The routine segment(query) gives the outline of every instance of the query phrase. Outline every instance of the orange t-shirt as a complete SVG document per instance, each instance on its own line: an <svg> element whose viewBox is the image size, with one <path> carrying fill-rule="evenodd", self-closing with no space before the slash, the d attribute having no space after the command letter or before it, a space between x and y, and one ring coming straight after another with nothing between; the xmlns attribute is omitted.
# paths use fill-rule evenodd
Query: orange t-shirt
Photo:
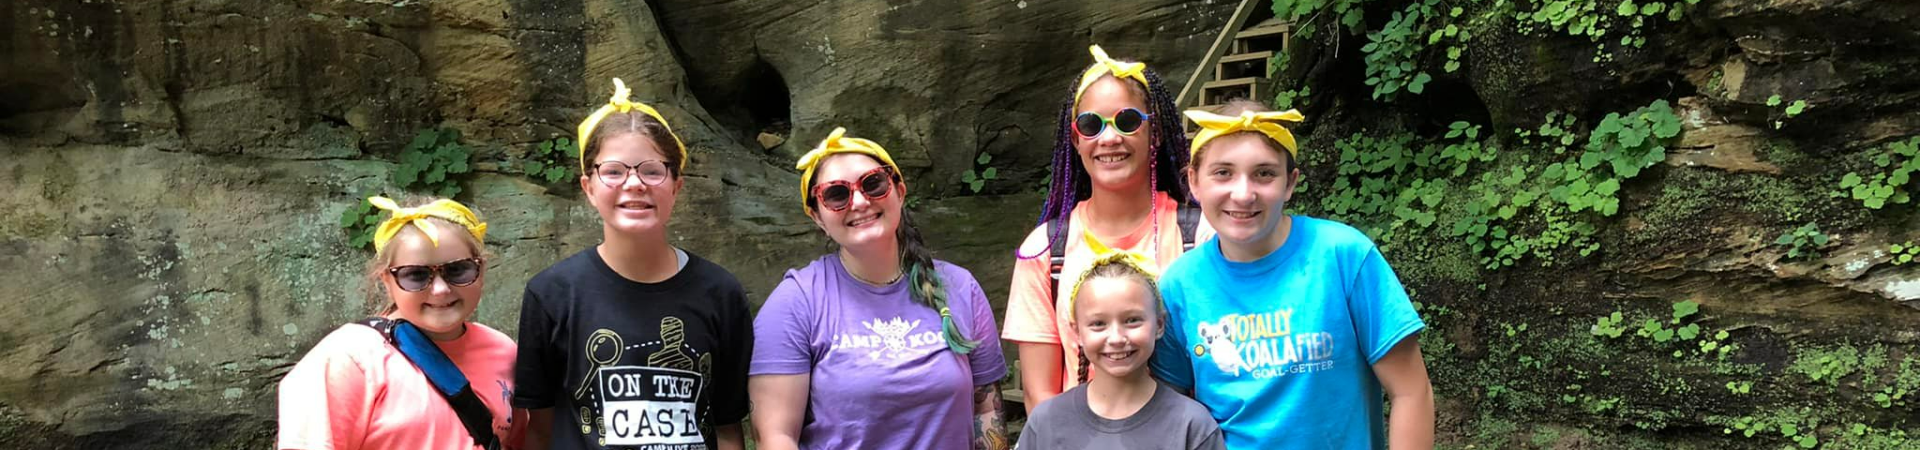
<svg viewBox="0 0 1920 450"><path fill-rule="evenodd" d="M328 450L373 449L468 449L476 447L457 414L421 371L372 327L347 323L324 338L280 381L279 393L278 449ZM469 380L470 386L492 413L494 432L508 448L517 448L527 420L511 416L512 370L517 349L515 343L503 333L477 323L470 323L461 338L436 343Z"/></svg>
<svg viewBox="0 0 1920 450"><path fill-rule="evenodd" d="M1031 232L1020 248L1019 255L1035 257L1016 260L1002 335L1003 339L1020 343L1059 344L1063 350L1062 392L1078 385L1079 360L1075 349L1077 340L1070 325L1068 296L1073 284L1088 267L1095 255L1084 243L1086 202L1081 202L1071 211L1064 240L1065 250L1058 292L1051 291L1047 227L1043 223ZM1149 218L1125 236L1114 238L1102 237L1100 242L1114 249L1134 251L1152 257L1162 270L1183 252L1177 214L1178 204L1165 193L1156 191ZM1196 229L1196 244L1212 236L1213 231L1203 220Z"/></svg>

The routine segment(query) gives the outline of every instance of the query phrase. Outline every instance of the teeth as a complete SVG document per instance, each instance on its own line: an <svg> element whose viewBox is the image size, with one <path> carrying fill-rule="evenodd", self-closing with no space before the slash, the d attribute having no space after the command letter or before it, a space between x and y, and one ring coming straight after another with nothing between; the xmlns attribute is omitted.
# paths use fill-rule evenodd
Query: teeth
<svg viewBox="0 0 1920 450"><path fill-rule="evenodd" d="M1240 212L1228 211L1225 213L1231 217L1238 218L1251 218L1258 214L1257 212Z"/></svg>
<svg viewBox="0 0 1920 450"><path fill-rule="evenodd" d="M1094 159L1098 162L1118 162L1125 159L1129 156L1125 154L1118 154L1116 155L1111 155L1099 156Z"/></svg>

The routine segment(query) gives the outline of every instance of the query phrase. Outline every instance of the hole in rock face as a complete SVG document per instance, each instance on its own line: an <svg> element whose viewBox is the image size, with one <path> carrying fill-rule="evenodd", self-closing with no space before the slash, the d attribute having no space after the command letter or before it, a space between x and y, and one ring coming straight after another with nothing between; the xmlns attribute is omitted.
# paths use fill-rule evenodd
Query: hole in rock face
<svg viewBox="0 0 1920 450"><path fill-rule="evenodd" d="M791 94L785 81L778 71L764 60L757 60L755 64L747 73L739 104L744 108L751 125L746 131L755 134L765 133L789 138L792 129L791 116Z"/></svg>

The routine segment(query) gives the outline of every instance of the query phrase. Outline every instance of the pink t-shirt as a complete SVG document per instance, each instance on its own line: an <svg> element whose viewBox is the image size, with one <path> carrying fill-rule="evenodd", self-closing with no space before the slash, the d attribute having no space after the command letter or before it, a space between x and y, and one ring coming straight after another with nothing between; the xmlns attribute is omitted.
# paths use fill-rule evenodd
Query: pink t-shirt
<svg viewBox="0 0 1920 450"><path fill-rule="evenodd" d="M425 375L373 328L357 324L342 325L318 343L281 381L279 389L279 424L278 449L329 450L373 449L468 449L476 446L447 400L433 388ZM517 345L505 334L477 323L470 323L461 338L437 343L467 378L473 390L492 412L494 433L510 448L516 448L527 419L513 417L509 399L512 393L512 371Z"/></svg>
<svg viewBox="0 0 1920 450"><path fill-rule="evenodd" d="M1016 260L1002 335L1003 339L1019 343L1038 343L1059 345L1063 350L1061 392L1078 385L1079 358L1074 350L1077 340L1071 329L1067 298L1073 284L1090 265L1095 255L1084 243L1086 202L1082 202L1071 211L1064 240L1065 259L1057 292L1050 290L1047 228L1044 223L1032 231L1019 250L1021 256L1038 255L1032 258ZM1134 251L1152 257L1161 269L1167 268L1182 252L1182 242L1178 221L1178 204L1163 192L1155 192L1152 214L1126 236L1100 239L1102 243L1114 249ZM1213 231L1203 220L1196 229L1196 245L1212 237Z"/></svg>

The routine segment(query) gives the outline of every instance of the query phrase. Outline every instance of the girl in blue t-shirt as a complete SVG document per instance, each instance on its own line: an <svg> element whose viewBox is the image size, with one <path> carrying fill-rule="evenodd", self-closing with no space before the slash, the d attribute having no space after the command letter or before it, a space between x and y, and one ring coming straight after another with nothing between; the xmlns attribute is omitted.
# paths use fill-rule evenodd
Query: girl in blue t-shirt
<svg viewBox="0 0 1920 450"><path fill-rule="evenodd" d="M1331 448L1432 448L1434 415L1431 387L1415 334L1424 328L1403 287L1372 241L1356 229L1338 222L1285 214L1284 208L1298 184L1297 143L1284 124L1303 120L1297 111L1270 112L1255 102L1231 103L1221 115L1191 110L1185 114L1203 128L1194 138L1188 176L1207 222L1215 228L1218 237L1192 250L1169 267L1160 284L1169 312L1169 326L1152 361L1154 374L1176 388L1190 390L1221 424L1228 449ZM1392 413L1383 412L1382 398L1387 398Z"/></svg>

